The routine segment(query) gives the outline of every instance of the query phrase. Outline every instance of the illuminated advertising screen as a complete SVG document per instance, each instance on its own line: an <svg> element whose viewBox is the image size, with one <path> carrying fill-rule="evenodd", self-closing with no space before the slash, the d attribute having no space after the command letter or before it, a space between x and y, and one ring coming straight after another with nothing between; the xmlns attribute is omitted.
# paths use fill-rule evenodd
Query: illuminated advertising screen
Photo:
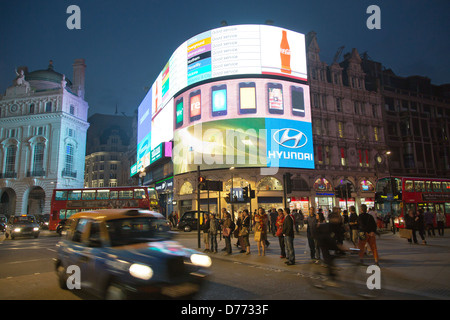
<svg viewBox="0 0 450 320"><path fill-rule="evenodd" d="M207 83L187 90L174 98L174 110L185 117L175 119L174 146L173 155L174 175L196 170L198 165L203 169L214 169L230 167L284 167L313 169L314 165L309 86L286 80L252 78L243 78ZM200 112L194 119L185 111L192 108L192 103L182 103L194 96L200 103Z"/></svg>
<svg viewBox="0 0 450 320"><path fill-rule="evenodd" d="M303 34L273 26L263 25L238 25L218 28L204 32L189 39L176 49L157 77L139 109L139 114L144 114L149 110L151 125L147 122L138 122L138 130L147 134L138 136L138 163L149 163L143 160L146 146L154 147L164 139L173 140L173 130L181 128L193 121L205 121L204 114L207 109L213 117L229 115L230 106L229 89L225 84L220 84L210 90L208 96L191 91L191 95L180 97L173 100L174 96L186 88L199 82L227 76L272 75L302 81L307 81L305 38ZM289 107L296 110L288 112L300 116L306 116L304 103L305 95L300 86L293 91L289 87L278 88L275 83L266 89L265 96L270 98L269 111L270 115L286 114L287 100L294 101ZM257 95L256 80L239 83L237 106L239 114L253 115L259 117L260 107ZM170 121L174 124L172 128L160 126L159 121ZM162 112L169 104L173 115ZM163 137L159 137L159 128L164 128ZM209 101L208 108L204 108L205 100ZM179 108L173 108L174 102ZM151 135L152 131L158 133Z"/></svg>

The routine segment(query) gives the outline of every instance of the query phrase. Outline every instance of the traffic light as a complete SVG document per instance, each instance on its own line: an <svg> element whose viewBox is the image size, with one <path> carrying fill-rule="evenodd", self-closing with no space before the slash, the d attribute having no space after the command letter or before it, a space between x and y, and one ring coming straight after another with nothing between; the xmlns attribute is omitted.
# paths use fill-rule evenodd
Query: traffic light
<svg viewBox="0 0 450 320"><path fill-rule="evenodd" d="M198 179L198 186L199 190L207 190L207 182L205 177L200 176Z"/></svg>
<svg viewBox="0 0 450 320"><path fill-rule="evenodd" d="M345 194L347 199L349 199L353 196L351 196L352 190L352 185L351 183L347 183L346 186L346 188L344 194Z"/></svg>
<svg viewBox="0 0 450 320"><path fill-rule="evenodd" d="M243 187L243 197L245 201L249 198L249 187L247 186L248 187Z"/></svg>

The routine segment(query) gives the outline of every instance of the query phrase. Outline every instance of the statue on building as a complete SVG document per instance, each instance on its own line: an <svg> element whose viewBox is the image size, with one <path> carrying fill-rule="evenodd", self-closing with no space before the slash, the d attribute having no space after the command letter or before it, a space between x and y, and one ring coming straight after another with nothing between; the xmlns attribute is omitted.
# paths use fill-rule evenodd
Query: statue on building
<svg viewBox="0 0 450 320"><path fill-rule="evenodd" d="M24 70L22 69L20 70L20 74L17 69L16 67L15 72L17 76L15 80L14 81L14 86L24 86L29 88L30 86L29 81L28 83L25 79Z"/></svg>

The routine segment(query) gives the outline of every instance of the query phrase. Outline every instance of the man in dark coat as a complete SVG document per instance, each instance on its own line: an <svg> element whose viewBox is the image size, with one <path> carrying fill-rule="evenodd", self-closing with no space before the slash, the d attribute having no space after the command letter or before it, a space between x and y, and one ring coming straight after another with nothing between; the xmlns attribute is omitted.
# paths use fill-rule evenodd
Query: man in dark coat
<svg viewBox="0 0 450 320"><path fill-rule="evenodd" d="M294 224L295 222L293 217L290 213L290 209L285 207L284 212L285 218L283 223L282 232L284 236L285 242L286 254L288 261L286 261L287 266L288 265L294 265L295 263L295 254L293 242L294 238Z"/></svg>

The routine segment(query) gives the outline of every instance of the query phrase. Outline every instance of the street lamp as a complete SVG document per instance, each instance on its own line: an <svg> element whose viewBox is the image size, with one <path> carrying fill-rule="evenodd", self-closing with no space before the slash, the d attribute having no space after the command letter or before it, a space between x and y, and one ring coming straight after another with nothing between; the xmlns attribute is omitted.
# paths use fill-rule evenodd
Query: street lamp
<svg viewBox="0 0 450 320"><path fill-rule="evenodd" d="M234 193L233 188L234 190L233 181L233 169L234 171L235 167L230 167L229 169L231 172L231 185L230 196L231 206L232 214L231 212L232 217L231 217L234 222Z"/></svg>
<svg viewBox="0 0 450 320"><path fill-rule="evenodd" d="M396 233L394 220L394 216L393 212L392 203L394 199L394 190L393 185L391 172L390 157L392 153L389 150L385 152L385 154L387 157L389 177L390 185L390 190L391 196L390 198L388 194L388 198L390 203L390 211L392 224L393 228L393 232L394 234Z"/></svg>

